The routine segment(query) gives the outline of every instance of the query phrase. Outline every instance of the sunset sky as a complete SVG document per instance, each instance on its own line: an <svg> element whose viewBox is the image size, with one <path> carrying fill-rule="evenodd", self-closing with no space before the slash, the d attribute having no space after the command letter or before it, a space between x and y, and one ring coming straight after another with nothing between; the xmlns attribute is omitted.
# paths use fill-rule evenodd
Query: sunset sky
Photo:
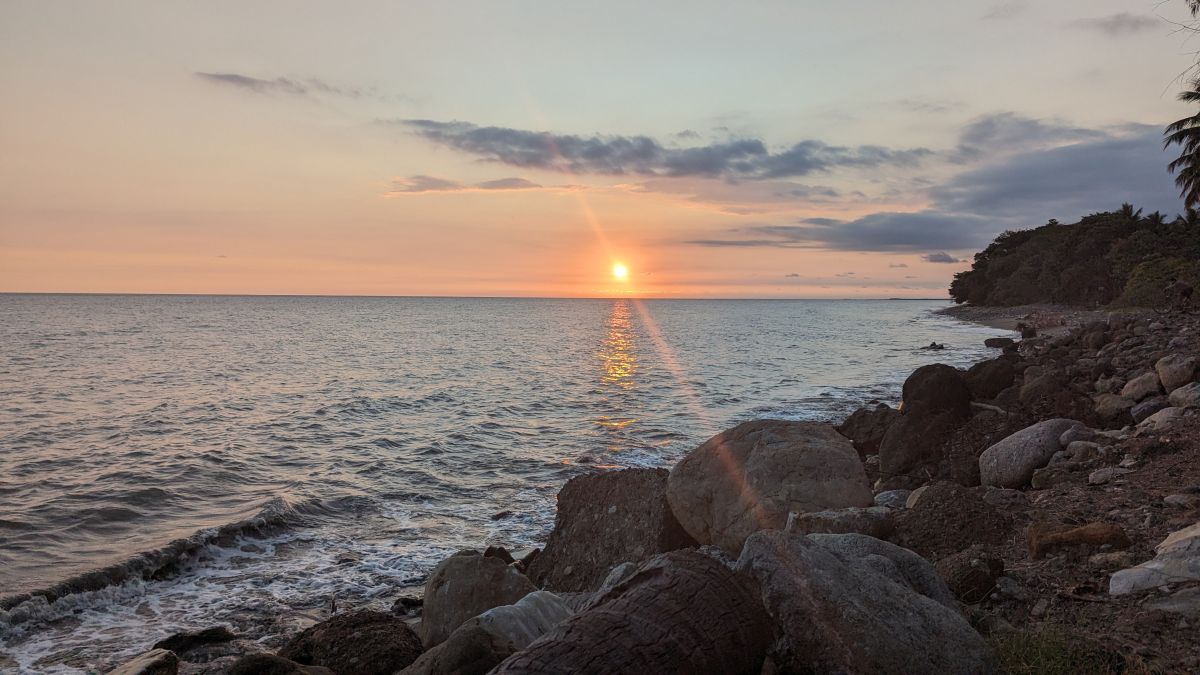
<svg viewBox="0 0 1200 675"><path fill-rule="evenodd" d="M942 297L952 274L1003 229L1071 220L1130 201L1147 210L1181 211L1161 146L1162 126L1194 111L1173 99L1200 43L1167 21L1185 19L1184 3L1131 0L835 2L295 2L153 2L4 2L0 12L0 291L315 294L717 297ZM617 261L629 267L625 282L611 274Z"/></svg>

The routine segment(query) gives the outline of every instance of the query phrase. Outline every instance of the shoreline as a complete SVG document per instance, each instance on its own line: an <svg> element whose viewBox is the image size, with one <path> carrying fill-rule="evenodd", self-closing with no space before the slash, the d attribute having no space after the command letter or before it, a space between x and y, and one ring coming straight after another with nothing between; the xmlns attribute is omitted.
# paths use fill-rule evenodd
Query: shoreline
<svg viewBox="0 0 1200 675"><path fill-rule="evenodd" d="M1105 321L1110 315L1119 313L1125 314L1134 312L1122 312L1100 309L1092 310L1064 305L1046 304L1033 304L1016 306L990 306L954 305L933 311L934 314L945 316L998 329L1016 331L1018 323L1024 323L1035 328L1043 335L1057 336L1067 333L1072 327L1095 321Z"/></svg>

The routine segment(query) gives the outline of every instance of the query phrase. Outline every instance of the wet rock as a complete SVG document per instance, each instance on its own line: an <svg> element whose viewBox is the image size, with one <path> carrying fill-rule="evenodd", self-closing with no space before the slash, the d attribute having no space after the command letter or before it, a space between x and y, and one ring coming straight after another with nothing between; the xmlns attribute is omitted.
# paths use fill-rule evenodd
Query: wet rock
<svg viewBox="0 0 1200 675"><path fill-rule="evenodd" d="M786 530L800 534L825 533L837 534L848 533L858 533L882 539L891 535L895 528L892 509L878 506L864 508L852 507L843 509L797 514L789 520Z"/></svg>
<svg viewBox="0 0 1200 675"><path fill-rule="evenodd" d="M245 655L233 663L228 671L228 675L335 675L334 671L328 668L319 666L306 666L282 657L263 653Z"/></svg>
<svg viewBox="0 0 1200 675"><path fill-rule="evenodd" d="M1015 344L1015 342L1012 338L1004 337L993 337L985 339L984 344L986 347L993 348L1004 348Z"/></svg>
<svg viewBox="0 0 1200 675"><path fill-rule="evenodd" d="M1061 449L1059 439L1068 428L1081 425L1077 421L1066 419L1051 419L1040 422L1007 437L985 450L979 457L980 477L983 484L997 487L1020 488L1028 485L1034 471L1047 464L1054 453Z"/></svg>
<svg viewBox="0 0 1200 675"><path fill-rule="evenodd" d="M747 422L717 435L687 455L671 470L667 485L667 500L683 528L700 544L715 544L732 554L738 554L747 536L760 529L783 529L790 512L803 513L856 506L871 506L873 498L863 467L850 441L826 424L763 420Z"/></svg>
<svg viewBox="0 0 1200 675"><path fill-rule="evenodd" d="M1200 521L1189 527L1171 534L1155 548L1156 557L1134 567L1115 572L1110 579L1109 592L1113 595L1122 595L1172 583L1200 580Z"/></svg>
<svg viewBox="0 0 1200 675"><path fill-rule="evenodd" d="M1031 557L1036 560L1061 547L1086 545L1097 548L1105 545L1120 549L1128 548L1131 543L1123 528L1112 523L1092 523L1078 527L1059 526L1043 523L1035 523L1028 528L1026 533L1028 549Z"/></svg>
<svg viewBox="0 0 1200 675"><path fill-rule="evenodd" d="M875 506L881 506L893 509L901 509L906 507L906 503L911 491L910 490L889 490L881 492L875 495L874 502Z"/></svg>
<svg viewBox="0 0 1200 675"><path fill-rule="evenodd" d="M836 427L838 432L850 439L861 458L877 454L881 443L887 429L900 413L886 404L881 403L873 408L860 408L853 413L840 425Z"/></svg>
<svg viewBox="0 0 1200 675"><path fill-rule="evenodd" d="M1180 387L1192 382L1198 360L1194 357L1181 354L1170 354L1159 359L1155 364L1155 369L1165 391L1169 393Z"/></svg>
<svg viewBox="0 0 1200 675"><path fill-rule="evenodd" d="M423 654L412 664L401 671L399 675L483 675L514 653L526 647L575 613L559 596L545 591L537 591L526 596L516 603L491 609L459 626L445 641Z"/></svg>
<svg viewBox="0 0 1200 675"><path fill-rule="evenodd" d="M1131 469L1119 467L1105 467L1091 472L1088 476L1088 483L1092 485L1102 485L1122 476L1133 472Z"/></svg>
<svg viewBox="0 0 1200 675"><path fill-rule="evenodd" d="M494 557L500 559L506 564L511 564L515 562L515 560L505 547L497 546L488 546L485 550L483 554L484 557Z"/></svg>
<svg viewBox="0 0 1200 675"><path fill-rule="evenodd" d="M1139 401L1145 398L1156 395L1161 394L1161 387L1157 373L1153 372L1147 372L1128 381L1121 391L1121 396L1135 401Z"/></svg>
<svg viewBox="0 0 1200 675"><path fill-rule="evenodd" d="M497 558L477 555L455 555L444 560L434 569L426 583L424 591L424 603L421 626L423 644L426 649L432 648L446 639L463 622L492 608L515 603L537 589L526 576Z"/></svg>
<svg viewBox="0 0 1200 675"><path fill-rule="evenodd" d="M1134 406L1129 410L1134 424L1138 424L1154 414L1168 407L1169 403L1165 397L1154 397L1143 401Z"/></svg>
<svg viewBox="0 0 1200 675"><path fill-rule="evenodd" d="M401 596L395 600L390 610L394 614L400 616L408 616L416 614L423 605L423 599L418 597Z"/></svg>
<svg viewBox="0 0 1200 675"><path fill-rule="evenodd" d="M179 659L173 652L160 648L156 648L142 654L109 672L109 675L177 675L179 664Z"/></svg>
<svg viewBox="0 0 1200 675"><path fill-rule="evenodd" d="M1007 540L1011 527L1011 518L982 499L978 488L974 489L947 482L940 482L928 486L918 501L908 509L895 515L896 527L895 541L930 560L937 560L947 555L964 550L974 544L1000 544Z"/></svg>
<svg viewBox="0 0 1200 675"><path fill-rule="evenodd" d="M1170 393L1168 400L1171 406L1182 408L1196 407L1200 407L1200 383L1195 382L1179 387Z"/></svg>
<svg viewBox="0 0 1200 675"><path fill-rule="evenodd" d="M229 642L234 640L238 637L224 626L218 626L195 632L183 632L175 634L154 644L152 649L166 649L179 655L207 645Z"/></svg>
<svg viewBox="0 0 1200 675"><path fill-rule="evenodd" d="M691 550L661 554L641 563L631 577L608 592L596 598L591 606L564 622L500 664L492 673L500 675L558 673L676 673L757 675L761 671L766 650L771 638L770 618L765 614L753 584L711 557Z"/></svg>
<svg viewBox="0 0 1200 675"><path fill-rule="evenodd" d="M309 627L278 651L278 656L300 664L326 667L341 675L388 675L411 664L422 652L421 641L409 626L401 619L389 613L370 611L359 611L338 615Z"/></svg>
<svg viewBox="0 0 1200 675"><path fill-rule="evenodd" d="M996 588L996 582L1004 573L1004 561L980 546L973 546L965 550L942 559L936 565L937 570L947 584L957 600L966 604L973 604L983 600Z"/></svg>
<svg viewBox="0 0 1200 675"><path fill-rule="evenodd" d="M491 520L496 521L508 518L513 515L513 511L509 510L504 510L491 515Z"/></svg>
<svg viewBox="0 0 1200 675"><path fill-rule="evenodd" d="M762 600L776 624L777 637L770 656L781 672L900 673L931 672L962 673L991 673L996 668L988 645L956 610L923 593L907 581L892 558L927 567L924 577L938 577L930 564L897 547L859 535L813 535L804 537L766 530L750 537L739 559L738 569L758 581ZM832 544L841 538L869 539L871 547L888 547L892 554L850 555ZM952 595L938 578L939 596Z"/></svg>
<svg viewBox="0 0 1200 675"><path fill-rule="evenodd" d="M968 369L964 377L973 398L978 399L992 399L1014 383L1015 373L1011 360L1004 358L999 358L981 362Z"/></svg>
<svg viewBox="0 0 1200 675"><path fill-rule="evenodd" d="M527 574L536 585L553 591L572 592L593 591L613 566L623 562L642 560L652 555L695 545L696 541L683 529L670 508L667 498L668 471L664 469L628 469L579 476L571 479L559 492L555 526L542 553L529 565Z"/></svg>

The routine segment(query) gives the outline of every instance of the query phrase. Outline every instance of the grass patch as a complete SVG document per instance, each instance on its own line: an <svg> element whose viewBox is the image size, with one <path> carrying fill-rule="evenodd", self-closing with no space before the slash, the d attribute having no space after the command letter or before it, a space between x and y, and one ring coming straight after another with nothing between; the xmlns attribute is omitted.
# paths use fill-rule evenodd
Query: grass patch
<svg viewBox="0 0 1200 675"><path fill-rule="evenodd" d="M989 639L1003 670L1010 675L1072 675L1083 673L1101 675L1118 674L1135 675L1148 674L1153 672L1139 659L1132 662L1087 639L1072 635L1060 629L1044 628L994 635Z"/></svg>

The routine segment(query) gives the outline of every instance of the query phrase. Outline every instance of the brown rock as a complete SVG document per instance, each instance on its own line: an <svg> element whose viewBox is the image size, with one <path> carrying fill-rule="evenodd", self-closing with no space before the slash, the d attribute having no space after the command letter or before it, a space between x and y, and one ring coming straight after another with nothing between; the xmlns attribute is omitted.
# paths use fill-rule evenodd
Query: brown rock
<svg viewBox="0 0 1200 675"><path fill-rule="evenodd" d="M338 615L309 627L280 650L277 655L303 665L326 666L340 675L389 675L411 664L422 652L421 641L403 620L389 613L369 611L359 611Z"/></svg>
<svg viewBox="0 0 1200 675"><path fill-rule="evenodd" d="M1064 546L1085 545L1096 547L1107 545L1120 549L1127 548L1132 544L1122 527L1113 524L1097 522L1078 527L1058 526L1045 523L1035 523L1029 526L1026 533L1028 549L1032 559L1040 559L1056 548Z"/></svg>
<svg viewBox="0 0 1200 675"><path fill-rule="evenodd" d="M881 403L873 408L860 408L853 413L840 425L836 427L838 432L850 439L861 458L877 454L883 438L889 426L899 415L898 411L885 404Z"/></svg>
<svg viewBox="0 0 1200 675"><path fill-rule="evenodd" d="M450 557L440 563L431 574L425 585L421 628L424 647L429 649L445 640L457 627L467 620L495 607L513 604L537 589L524 574L495 557L459 554Z"/></svg>
<svg viewBox="0 0 1200 675"><path fill-rule="evenodd" d="M555 526L542 553L529 564L527 574L536 585L554 591L579 592L596 590L612 567L623 562L638 562L656 554L693 546L697 543L681 526L671 511L666 498L668 474L667 469L628 469L580 476L571 479L559 492Z"/></svg>

